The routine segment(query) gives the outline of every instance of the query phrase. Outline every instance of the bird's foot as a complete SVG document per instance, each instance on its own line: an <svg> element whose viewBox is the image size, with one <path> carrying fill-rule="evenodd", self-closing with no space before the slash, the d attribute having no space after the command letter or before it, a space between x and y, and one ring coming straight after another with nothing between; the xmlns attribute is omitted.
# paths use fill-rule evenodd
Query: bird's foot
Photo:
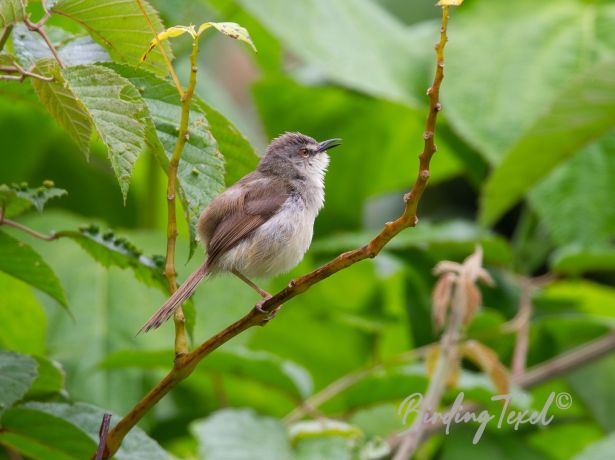
<svg viewBox="0 0 615 460"><path fill-rule="evenodd" d="M257 302L254 308L259 312L266 315L263 319L260 324L264 325L274 318L282 306L282 305L277 306L274 310L270 311L264 309L263 306L272 296L270 295L267 297L262 299L261 301Z"/></svg>

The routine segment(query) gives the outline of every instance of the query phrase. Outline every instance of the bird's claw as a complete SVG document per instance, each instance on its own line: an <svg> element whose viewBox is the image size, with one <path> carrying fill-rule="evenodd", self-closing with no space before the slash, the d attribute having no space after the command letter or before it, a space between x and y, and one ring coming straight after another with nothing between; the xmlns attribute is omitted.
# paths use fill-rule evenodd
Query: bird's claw
<svg viewBox="0 0 615 460"><path fill-rule="evenodd" d="M262 299L261 301L257 302L254 308L259 312L266 315L261 324L265 324L275 317L277 313L280 309L282 305L277 306L274 310L270 311L264 309L263 306L271 297L270 295L270 297Z"/></svg>

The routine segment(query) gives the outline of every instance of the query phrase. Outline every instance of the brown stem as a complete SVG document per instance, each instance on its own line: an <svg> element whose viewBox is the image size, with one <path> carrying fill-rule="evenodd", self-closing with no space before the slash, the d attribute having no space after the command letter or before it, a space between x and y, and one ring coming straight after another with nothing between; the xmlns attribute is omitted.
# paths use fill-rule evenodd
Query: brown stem
<svg viewBox="0 0 615 460"><path fill-rule="evenodd" d="M46 241L52 241L57 239L62 236L59 234L46 235L38 232L24 225L14 221L7 219L3 218L3 215L0 215L0 225L6 225L20 230L38 239Z"/></svg>
<svg viewBox="0 0 615 460"><path fill-rule="evenodd" d="M164 48L159 40L158 35L145 9L141 0L135 0L152 33L157 46L160 50L167 65L170 74L179 93L182 98L184 97L184 90L175 72L170 59Z"/></svg>
<svg viewBox="0 0 615 460"><path fill-rule="evenodd" d="M530 319L532 312L532 286L530 280L524 278L520 280L520 291L519 310L513 322L516 327L516 338L511 365L511 371L513 378L521 377L525 372L529 342L529 335Z"/></svg>
<svg viewBox="0 0 615 460"><path fill-rule="evenodd" d="M204 357L245 330L253 326L266 324L270 318L270 313L292 298L308 290L311 286L360 261L375 257L390 240L405 229L416 226L418 220L416 215L418 203L427 185L431 158L436 151L434 140L436 128L437 115L440 111L439 94L440 85L443 78L443 51L446 40L446 29L448 18L448 8L444 6L440 42L437 47L437 66L433 84L428 91L430 104L424 139L424 150L419 156L420 162L419 172L410 192L404 196L405 206L401 216L393 222L387 222L381 232L365 246L342 254L315 270L290 282L288 286L261 304L259 310L254 308L247 314L202 344L191 352L176 358L175 365L166 377L147 394L118 424L109 434L104 458L108 458L116 452L127 433L156 403L178 383L189 375ZM191 89L188 88L182 101L183 109L186 109L185 101L191 98ZM196 65L193 61L191 79L196 76ZM169 206L169 212L175 212L174 206ZM169 194L169 203L175 196Z"/></svg>
<svg viewBox="0 0 615 460"><path fill-rule="evenodd" d="M97 450L95 456L95 460L102 460L104 453L105 440L108 434L111 417L111 413L104 413L99 432L99 442Z"/></svg>
<svg viewBox="0 0 615 460"><path fill-rule="evenodd" d="M24 18L24 23L29 30L38 33L43 39L47 45L47 46L58 63L61 69L65 67L55 47L47 35L43 27L46 22L50 18L51 14L46 5L46 1L44 0L41 2L45 12L43 17L37 23L32 23L29 18Z"/></svg>
<svg viewBox="0 0 615 460"><path fill-rule="evenodd" d="M12 73L16 73L20 74L19 76L9 75L0 75L0 80L11 80L24 81L26 77L29 77L45 81L52 81L55 79L52 77L48 77L37 74L30 71L36 66L32 66L28 71L22 67L15 61L12 65L6 66L0 66L0 72Z"/></svg>

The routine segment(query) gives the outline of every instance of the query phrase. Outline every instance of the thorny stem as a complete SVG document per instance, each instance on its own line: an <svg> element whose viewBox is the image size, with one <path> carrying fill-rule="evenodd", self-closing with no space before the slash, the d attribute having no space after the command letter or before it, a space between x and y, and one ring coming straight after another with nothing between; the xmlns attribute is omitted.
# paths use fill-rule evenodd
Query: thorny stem
<svg viewBox="0 0 615 460"><path fill-rule="evenodd" d="M170 74L181 98L185 97L184 96L184 90L174 70L173 66L169 57L161 43L157 33L145 9L141 0L135 0L152 33L157 46L160 51L161 52L166 63Z"/></svg>
<svg viewBox="0 0 615 460"><path fill-rule="evenodd" d="M168 216L167 231L167 248L164 274L167 279L169 289L172 294L177 288L175 265L175 252L177 236L176 202L177 188L177 173L180 159L185 145L189 137L189 119L191 102L196 84L198 48L198 39L194 39L190 58L191 66L189 82L186 90L181 97L182 112L177 141L168 166L167 205ZM188 352L188 347L185 326L185 318L181 307L176 310L174 317L175 329L175 349L176 361Z"/></svg>
<svg viewBox="0 0 615 460"><path fill-rule="evenodd" d="M174 368L116 425L107 438L106 454L104 458L108 458L116 452L125 436L152 407L178 383L189 375L201 360L222 345L252 326L263 325L268 322L273 311L289 300L308 290L311 286L356 263L369 258L374 258L391 239L405 229L416 226L418 220L416 215L418 203L427 185L431 158L436 151L434 140L437 116L441 109L439 101L439 90L443 75L443 51L446 40L446 29L448 18L448 8L443 6L443 16L440 42L437 47L437 66L433 85L428 91L430 105L424 138L425 142L423 152L419 155L420 163L418 175L410 192L404 196L405 205L402 215L393 222L387 222L381 232L365 246L342 254L315 270L290 282L288 286L261 304L261 310L254 308L247 314L209 339L192 351L176 358ZM193 62L192 70L196 71L196 67ZM186 93L191 95L189 87Z"/></svg>

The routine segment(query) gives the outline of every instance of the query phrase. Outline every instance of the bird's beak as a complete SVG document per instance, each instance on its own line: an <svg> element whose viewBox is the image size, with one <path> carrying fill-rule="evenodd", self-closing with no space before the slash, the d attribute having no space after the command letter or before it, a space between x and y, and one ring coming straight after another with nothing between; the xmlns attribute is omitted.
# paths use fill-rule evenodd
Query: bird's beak
<svg viewBox="0 0 615 460"><path fill-rule="evenodd" d="M323 152L333 148L341 145L341 139L339 138L335 138L327 140L326 140L319 143L318 153L319 152Z"/></svg>

